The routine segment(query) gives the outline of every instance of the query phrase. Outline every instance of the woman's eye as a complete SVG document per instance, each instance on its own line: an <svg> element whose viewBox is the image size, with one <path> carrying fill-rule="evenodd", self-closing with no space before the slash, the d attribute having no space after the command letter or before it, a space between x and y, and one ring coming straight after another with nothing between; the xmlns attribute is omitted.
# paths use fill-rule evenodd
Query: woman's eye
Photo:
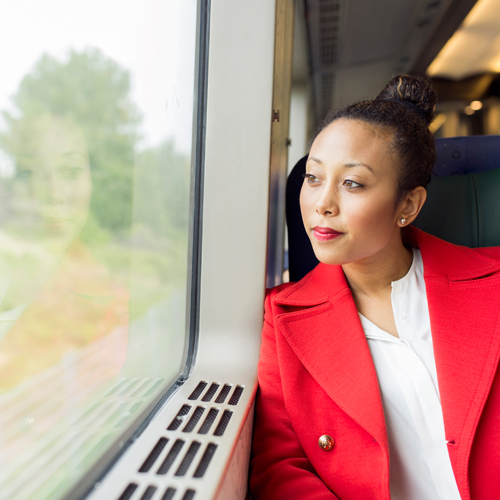
<svg viewBox="0 0 500 500"><path fill-rule="evenodd" d="M64 167L59 169L59 172L62 178L67 179L74 179L78 178L83 172L83 169L79 167Z"/></svg>
<svg viewBox="0 0 500 500"><path fill-rule="evenodd" d="M347 178L344 182L344 186L345 186L352 189L353 188L363 187L363 185L352 180L348 179Z"/></svg>
<svg viewBox="0 0 500 500"><path fill-rule="evenodd" d="M309 184L311 184L315 183L319 181L319 179L315 176L312 174L306 173L305 172L304 177Z"/></svg>
<svg viewBox="0 0 500 500"><path fill-rule="evenodd" d="M23 169L19 169L16 175L19 179L26 180L28 180L36 177L40 174L39 173L38 171L34 169L25 168Z"/></svg>

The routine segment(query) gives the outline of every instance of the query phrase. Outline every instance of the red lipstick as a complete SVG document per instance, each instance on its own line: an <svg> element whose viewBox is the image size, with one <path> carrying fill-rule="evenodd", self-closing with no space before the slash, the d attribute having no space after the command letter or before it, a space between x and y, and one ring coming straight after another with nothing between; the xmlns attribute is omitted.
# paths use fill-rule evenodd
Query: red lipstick
<svg viewBox="0 0 500 500"><path fill-rule="evenodd" d="M324 227L314 227L313 230L315 238L319 241L326 241L334 239L343 234L345 234L337 231L336 231L330 228Z"/></svg>

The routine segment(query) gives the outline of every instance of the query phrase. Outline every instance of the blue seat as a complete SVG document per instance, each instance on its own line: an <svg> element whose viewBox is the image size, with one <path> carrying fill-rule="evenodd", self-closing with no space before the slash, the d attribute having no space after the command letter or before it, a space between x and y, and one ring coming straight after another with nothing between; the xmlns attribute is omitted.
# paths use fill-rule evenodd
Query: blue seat
<svg viewBox="0 0 500 500"><path fill-rule="evenodd" d="M436 139L437 158L432 179L427 188L428 198L421 212L413 224L423 230L450 242L471 247L500 246L500 136L472 136ZM298 281L318 264L308 237L304 229L300 212L299 199L307 157L306 155L295 166L288 178L286 193L286 212L288 231L288 253L290 281Z"/></svg>

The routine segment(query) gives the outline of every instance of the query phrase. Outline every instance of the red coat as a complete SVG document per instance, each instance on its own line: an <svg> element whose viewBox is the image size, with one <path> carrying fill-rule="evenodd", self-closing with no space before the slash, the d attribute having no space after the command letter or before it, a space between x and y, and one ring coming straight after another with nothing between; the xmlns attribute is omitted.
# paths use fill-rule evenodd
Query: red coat
<svg viewBox="0 0 500 500"><path fill-rule="evenodd" d="M351 293L340 266L319 265L300 282L277 286L268 293L258 376L260 387L257 402L250 486L254 500L329 499L355 500L390 499L388 441L376 371ZM500 376L497 369L500 353L500 248L472 249L452 245L413 228L408 233L409 243L421 249L439 387L450 458L462 500L500 500ZM324 451L318 445L318 438L326 433L336 440L332 451Z"/></svg>

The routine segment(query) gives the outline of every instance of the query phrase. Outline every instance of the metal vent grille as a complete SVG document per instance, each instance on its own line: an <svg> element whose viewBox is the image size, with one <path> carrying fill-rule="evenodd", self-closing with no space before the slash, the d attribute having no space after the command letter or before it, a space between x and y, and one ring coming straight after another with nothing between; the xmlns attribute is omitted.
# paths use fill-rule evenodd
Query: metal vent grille
<svg viewBox="0 0 500 500"><path fill-rule="evenodd" d="M320 36L321 58L323 65L331 65L336 64L338 59L339 39L339 17L340 5L337 0L320 0L319 8L320 20Z"/></svg>
<svg viewBox="0 0 500 500"><path fill-rule="evenodd" d="M183 459L176 472L174 476L181 477L185 475L189 467L193 461L201 445L202 444L194 440L189 447Z"/></svg>
<svg viewBox="0 0 500 500"><path fill-rule="evenodd" d="M128 484L116 500L182 500L195 498L197 490L192 487L193 480L200 481L207 476L211 462L218 448L218 444L213 442L214 438L220 439L229 427L235 408L239 403L246 387L242 385L202 380L196 386L187 399L182 402L174 418L165 423L163 434L159 436L137 467L137 475ZM134 383L122 383L113 389L114 395L124 392L131 394L138 390L149 390L141 380ZM178 482L184 478L192 482L181 488ZM100 410L90 408L87 418L91 418L91 414ZM203 486L200 482L200 492Z"/></svg>
<svg viewBox="0 0 500 500"><path fill-rule="evenodd" d="M153 486L148 486L147 488L141 497L141 500L151 500L157 489L157 487Z"/></svg>
<svg viewBox="0 0 500 500"><path fill-rule="evenodd" d="M202 399L203 402L207 402L211 401L211 400L217 391L220 386L220 385L216 383L212 383L210 387L206 393L204 395Z"/></svg>
<svg viewBox="0 0 500 500"><path fill-rule="evenodd" d="M172 422L170 424L167 429L172 431L178 429L180 426L184 421L189 413L191 406L189 405L183 405Z"/></svg>
<svg viewBox="0 0 500 500"><path fill-rule="evenodd" d="M205 411L205 408L198 406L193 413L190 419L186 425L183 429L183 432L187 433L192 432L194 428L195 428L201 417Z"/></svg>
<svg viewBox="0 0 500 500"><path fill-rule="evenodd" d="M225 410L220 421L215 430L214 433L215 436L222 436L224 433L228 425L233 413L231 411Z"/></svg>
<svg viewBox="0 0 500 500"><path fill-rule="evenodd" d="M315 108L317 121L322 119L333 103L335 72L339 63L342 9L342 0L306 0L306 6L308 14L307 20L310 46L310 58L313 75L313 82L316 99Z"/></svg>
<svg viewBox="0 0 500 500"><path fill-rule="evenodd" d="M234 391L228 403L229 405L233 405L233 406L237 405L242 394L244 389L242 386L237 386Z"/></svg>
<svg viewBox="0 0 500 500"><path fill-rule="evenodd" d="M197 400L199 397L203 392L206 386L208 385L207 382L201 381L194 390L188 398L190 400Z"/></svg>
<svg viewBox="0 0 500 500"><path fill-rule="evenodd" d="M171 487L169 487L165 492L162 498L162 500L172 500L176 492L176 489Z"/></svg>
<svg viewBox="0 0 500 500"><path fill-rule="evenodd" d="M193 477L198 478L202 478L204 475L217 448L217 444L210 443L205 450L200 462L193 475Z"/></svg>
<svg viewBox="0 0 500 500"><path fill-rule="evenodd" d="M220 392L217 397L215 401L215 403L220 404L224 403L224 402L228 395L231 390L231 385L227 384L225 384Z"/></svg>
<svg viewBox="0 0 500 500"><path fill-rule="evenodd" d="M151 485L147 486L146 488L140 496L136 496L135 494L139 487L139 485L135 483L130 483L117 500L133 500L137 497L138 500L150 500L154 497L160 500L174 500L174 498L178 498L181 500L191 500L195 498L196 492L193 488L187 488L184 492L182 497L175 496L178 490L179 489L168 486L161 496L155 496L156 492L161 488Z"/></svg>
<svg viewBox="0 0 500 500"><path fill-rule="evenodd" d="M165 475L170 469L173 463L179 454L181 450L184 445L185 441L177 439L174 444L168 453L160 467L157 472L158 475Z"/></svg>
<svg viewBox="0 0 500 500"><path fill-rule="evenodd" d="M138 488L138 485L134 483L129 483L123 493L120 496L118 500L129 500Z"/></svg>
<svg viewBox="0 0 500 500"><path fill-rule="evenodd" d="M139 472L144 473L149 471L156 460L158 458L168 442L168 439L162 437L155 446L139 470Z"/></svg>
<svg viewBox="0 0 500 500"><path fill-rule="evenodd" d="M198 431L198 434L207 434L209 431L219 412L219 410L215 408L211 408L209 412L202 425Z"/></svg>
<svg viewBox="0 0 500 500"><path fill-rule="evenodd" d="M187 489L183 497L182 496L182 500L191 500L194 498L195 492L195 491L191 489Z"/></svg>

